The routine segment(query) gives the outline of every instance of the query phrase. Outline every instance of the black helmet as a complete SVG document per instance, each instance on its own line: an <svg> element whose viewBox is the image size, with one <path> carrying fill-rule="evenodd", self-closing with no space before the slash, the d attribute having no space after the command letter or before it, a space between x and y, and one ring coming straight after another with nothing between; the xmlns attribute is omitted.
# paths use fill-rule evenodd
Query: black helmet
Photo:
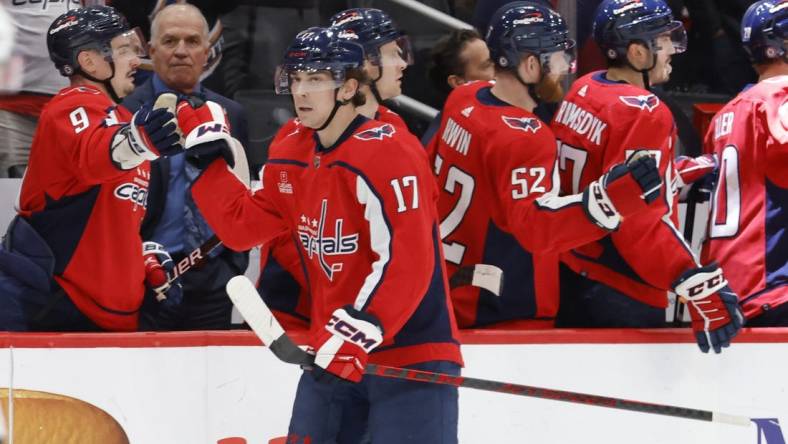
<svg viewBox="0 0 788 444"><path fill-rule="evenodd" d="M112 38L130 31L129 26L124 16L117 12L114 8L106 6L92 6L68 11L60 16L51 24L47 33L47 45L50 57L61 74L69 77L79 71L77 56L81 51L88 49L95 49L112 63L112 52L110 44Z"/></svg>

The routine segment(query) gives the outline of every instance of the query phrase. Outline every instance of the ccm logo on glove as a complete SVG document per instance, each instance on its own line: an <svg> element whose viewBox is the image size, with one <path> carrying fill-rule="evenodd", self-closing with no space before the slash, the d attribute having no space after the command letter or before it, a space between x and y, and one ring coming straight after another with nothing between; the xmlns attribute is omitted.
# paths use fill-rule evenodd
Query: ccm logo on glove
<svg viewBox="0 0 788 444"><path fill-rule="evenodd" d="M690 297L694 297L708 290L715 290L722 285L727 284L720 269L720 271L718 274L714 275L702 282L694 286L687 288L687 295Z"/></svg>
<svg viewBox="0 0 788 444"><path fill-rule="evenodd" d="M338 334L343 337L348 341L354 343L362 348L367 352L374 348L380 341L379 338L370 338L362 331L350 324L334 315L333 314L326 327L330 332Z"/></svg>

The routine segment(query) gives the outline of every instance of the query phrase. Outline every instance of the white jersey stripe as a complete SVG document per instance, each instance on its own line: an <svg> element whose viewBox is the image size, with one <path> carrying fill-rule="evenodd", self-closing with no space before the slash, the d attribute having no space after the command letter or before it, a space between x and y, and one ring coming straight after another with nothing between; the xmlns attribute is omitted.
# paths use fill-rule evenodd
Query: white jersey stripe
<svg viewBox="0 0 788 444"><path fill-rule="evenodd" d="M361 311L382 280L385 268L390 259L391 243L391 232L383 214L383 204L371 188L361 176L357 176L356 183L357 202L365 206L364 218L369 222L370 244L373 251L378 255L378 259L372 265L372 271L366 278L354 302L354 308Z"/></svg>

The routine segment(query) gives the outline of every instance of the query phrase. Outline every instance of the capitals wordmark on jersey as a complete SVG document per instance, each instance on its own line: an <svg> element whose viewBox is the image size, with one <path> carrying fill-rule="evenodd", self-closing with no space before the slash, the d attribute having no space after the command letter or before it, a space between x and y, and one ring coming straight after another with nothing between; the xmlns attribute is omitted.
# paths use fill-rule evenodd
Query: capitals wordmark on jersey
<svg viewBox="0 0 788 444"><path fill-rule="evenodd" d="M317 257L320 266L330 280L333 280L334 274L342 270L343 262L338 262L330 264L327 260L326 256L342 255L355 253L358 249L359 234L355 233L343 236L342 229L344 221L341 217L334 220L334 236L329 236L325 233L327 215L328 199L322 199L320 219L310 218L301 214L298 226L298 235L303 247L307 251L307 256L310 260Z"/></svg>

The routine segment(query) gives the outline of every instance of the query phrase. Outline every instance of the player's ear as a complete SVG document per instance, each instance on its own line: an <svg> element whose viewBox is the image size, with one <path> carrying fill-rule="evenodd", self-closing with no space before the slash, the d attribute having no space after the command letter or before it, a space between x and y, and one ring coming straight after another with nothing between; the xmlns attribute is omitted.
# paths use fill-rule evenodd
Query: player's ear
<svg viewBox="0 0 788 444"><path fill-rule="evenodd" d="M83 50L78 53L77 58L77 62L80 69L86 73L93 75L97 69L94 55L96 54L92 51L88 50Z"/></svg>
<svg viewBox="0 0 788 444"><path fill-rule="evenodd" d="M452 89L464 84L468 82L462 77L457 75L452 74L448 76L447 81L448 84Z"/></svg>
<svg viewBox="0 0 788 444"><path fill-rule="evenodd" d="M353 78L348 78L344 83L340 92L340 99L343 101L347 101L351 100L359 89L360 85L357 79Z"/></svg>
<svg viewBox="0 0 788 444"><path fill-rule="evenodd" d="M538 57L532 54L529 54L522 57L518 66L518 70L522 80L528 83L534 82L539 79L540 69L540 65Z"/></svg>
<svg viewBox="0 0 788 444"><path fill-rule="evenodd" d="M629 44L627 51L627 55L628 59L632 65L639 69L643 69L650 66L650 52L646 46L641 42L633 42Z"/></svg>

